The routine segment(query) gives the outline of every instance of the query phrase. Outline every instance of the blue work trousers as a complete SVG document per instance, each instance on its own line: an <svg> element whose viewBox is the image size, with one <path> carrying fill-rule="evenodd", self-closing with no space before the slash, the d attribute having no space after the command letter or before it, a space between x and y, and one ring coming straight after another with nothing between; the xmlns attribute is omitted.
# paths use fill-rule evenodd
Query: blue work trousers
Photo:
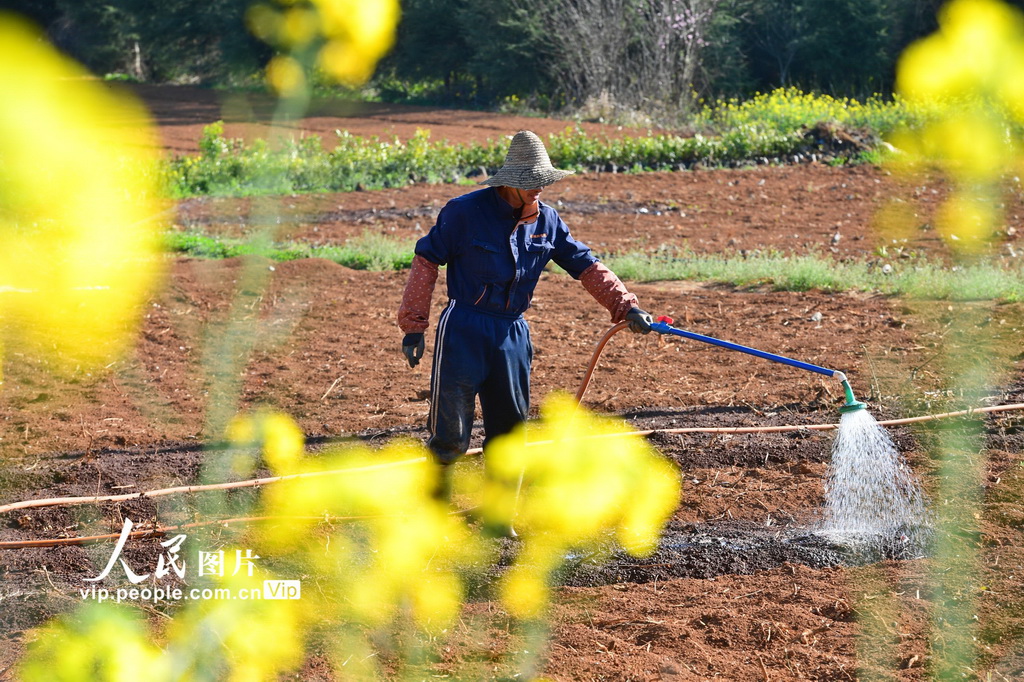
<svg viewBox="0 0 1024 682"><path fill-rule="evenodd" d="M528 325L521 316L500 316L450 301L438 321L432 367L428 446L440 463L449 464L466 452L469 446L475 408L475 398L479 395L485 433L485 447L491 439L508 433L527 418L529 407L529 384L533 352Z"/></svg>

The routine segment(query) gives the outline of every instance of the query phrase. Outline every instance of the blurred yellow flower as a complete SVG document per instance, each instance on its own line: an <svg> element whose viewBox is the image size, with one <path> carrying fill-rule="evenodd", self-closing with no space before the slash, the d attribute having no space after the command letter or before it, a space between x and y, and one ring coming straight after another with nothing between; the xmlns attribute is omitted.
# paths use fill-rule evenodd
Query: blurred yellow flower
<svg viewBox="0 0 1024 682"><path fill-rule="evenodd" d="M333 79L351 86L361 85L369 79L377 63L392 46L400 11L398 0L277 0L274 4L263 2L251 6L246 15L246 22L254 35L288 55L289 61L281 62L284 55L276 57L268 67L268 81L282 95L289 96L300 93L306 82L298 78L294 70L300 67L296 57L312 48L316 56L316 66Z"/></svg>
<svg viewBox="0 0 1024 682"><path fill-rule="evenodd" d="M329 40L320 54L320 66L328 74L340 82L351 85L363 84L372 75L375 64L393 45L395 28L399 17L399 5L397 0L314 0L324 19L324 31Z"/></svg>
<svg viewBox="0 0 1024 682"><path fill-rule="evenodd" d="M236 447L262 447L264 460L277 475L292 473L304 452L304 435L301 429L287 414L272 412L261 412L253 415L243 414L236 415L229 423L227 429L227 439Z"/></svg>
<svg viewBox="0 0 1024 682"><path fill-rule="evenodd" d="M82 682L99 679L115 682L133 682L138 679L159 680L171 680L169 662L163 658L163 652L152 643L145 622L122 609L110 605L90 604L61 619L53 621L41 630L37 639L31 643L20 665L19 678L25 682Z"/></svg>
<svg viewBox="0 0 1024 682"><path fill-rule="evenodd" d="M175 678L200 676L216 669L218 680L274 680L301 663L311 627L335 633L330 653L341 675L374 678L382 673L371 662L382 642L409 622L433 642L459 618L466 592L462 577L476 569L488 570L493 561L461 515L434 497L438 473L421 443L399 440L382 450L350 447L305 456L301 429L286 415L268 412L238 416L231 421L226 434L236 448L259 448L276 474L297 475L262 489L262 514L267 518L240 544L261 563L252 566L252 575L215 573L197 585L214 591L226 588L230 598L192 599L158 635L163 650L154 647L143 627L126 620L120 611L89 620L89 606L64 623L50 626L22 664L23 679L82 679L81 670L110 670L109 679L166 679L169 664L174 666ZM499 592L508 611L517 618L538 618L548 603L549 579L571 548L606 548L613 537L630 553L641 555L655 550L661 527L679 502L679 473L640 438L626 434L626 426L579 410L567 395L547 400L537 435L546 442L524 447L522 432L495 441L493 452L488 451L489 482L478 482L470 493L479 497L483 519L515 522L525 535L513 565L501 580ZM265 599L265 582L271 565L287 579L302 581L301 597L293 600ZM514 492L521 472L527 483L519 500ZM245 551L231 547L220 548L228 557ZM264 600L238 597L262 593ZM105 643L119 641L116 651Z"/></svg>
<svg viewBox="0 0 1024 682"><path fill-rule="evenodd" d="M876 213L873 220L874 226L890 235L892 239L901 240L908 240L914 237L918 224L917 215L910 204L901 200L889 200Z"/></svg>
<svg viewBox="0 0 1024 682"><path fill-rule="evenodd" d="M966 251L980 251L985 245L984 240L988 238L992 226L999 223L1001 215L992 201L987 201L982 197L970 192L958 192L941 206L936 217L936 227L940 234L949 242L958 244L959 248Z"/></svg>
<svg viewBox="0 0 1024 682"><path fill-rule="evenodd" d="M165 207L159 197L155 168L157 144L146 111L133 99L91 79L86 71L51 47L37 30L12 15L0 13L0 162L0 316L4 339L14 336L52 354L60 368L108 362L132 340L142 305L159 276L157 221Z"/></svg>
<svg viewBox="0 0 1024 682"><path fill-rule="evenodd" d="M266 70L268 83L281 96L290 97L300 94L306 90L307 86L306 76L300 63L291 57L287 56L275 56L269 63Z"/></svg>
<svg viewBox="0 0 1024 682"><path fill-rule="evenodd" d="M277 33L281 18L277 10L269 5L263 3L251 5L245 13L245 21L250 32L256 37L266 43L273 44L278 41Z"/></svg>
<svg viewBox="0 0 1024 682"><path fill-rule="evenodd" d="M321 30L321 23L316 12L310 8L304 7L293 7L283 12L283 19L281 23L281 39L284 44L290 46L302 46L311 42Z"/></svg>
<svg viewBox="0 0 1024 682"><path fill-rule="evenodd" d="M1024 19L1019 10L997 0L954 0L940 11L940 31L908 47L901 58L897 78L897 89L909 99L945 99L963 96L975 97L985 95L1009 101L1016 85L1020 83L1024 66Z"/></svg>
<svg viewBox="0 0 1024 682"><path fill-rule="evenodd" d="M676 466L662 457L640 437L627 435L628 427L614 420L598 417L580 409L568 395L554 395L541 407L542 424L530 427L530 447L523 447L524 435L520 432L495 440L486 453L487 481L483 484L482 511L485 520L499 527L513 524L522 537L522 546L514 570L507 575L502 588L503 600L514 615L536 617L547 601L546 587L551 573L563 560L565 553L575 547L605 547L613 536L629 553L642 556L655 550L662 527L678 505L682 486ZM522 492L516 496L520 475L523 479Z"/></svg>
<svg viewBox="0 0 1024 682"><path fill-rule="evenodd" d="M168 624L166 632L166 656L175 666L175 679L209 679L210 671L221 670L212 678L243 682L275 679L301 662L304 654L304 625L301 600L265 599L264 582L273 577L256 566L251 577L244 570L233 576L216 576L204 589L230 594L230 598L195 599ZM236 548L227 547L223 550L228 557L234 555ZM155 679L142 675L133 679ZM250 598L239 598L240 594L249 594Z"/></svg>
<svg viewBox="0 0 1024 682"><path fill-rule="evenodd" d="M413 597L412 609L419 626L428 631L435 631L441 629L456 619L463 599L464 591L461 583L455 575L431 573L425 576L423 580L417 583Z"/></svg>
<svg viewBox="0 0 1024 682"><path fill-rule="evenodd" d="M1000 180L1020 159L1020 127L1024 120L1024 13L998 0L953 0L940 11L939 31L907 48L897 67L897 89L909 104L934 113L920 130L905 130L893 137L894 144L906 154L893 163L895 169L913 175L925 164L938 164L949 174L957 186L949 203L941 211L937 220L940 233L956 252L979 253L987 249L1002 217L996 207Z"/></svg>
<svg viewBox="0 0 1024 682"><path fill-rule="evenodd" d="M262 537L268 555L302 555L310 568L323 579L324 589L306 601L308 608L344 621L376 627L392 622L406 610L419 627L429 630L443 629L457 616L464 593L456 568L480 560L482 549L462 518L449 514L449 508L432 497L437 474L421 444L398 441L379 451L353 447L304 458L285 473L313 474L276 484L265 491L264 508L266 515L288 517L279 527L267 527ZM327 476L316 475L325 471L345 471Z"/></svg>
<svg viewBox="0 0 1024 682"><path fill-rule="evenodd" d="M501 598L506 607L513 616L520 618L533 618L540 614L547 603L548 595L548 587L545 575L520 564L510 570L503 580L501 587Z"/></svg>

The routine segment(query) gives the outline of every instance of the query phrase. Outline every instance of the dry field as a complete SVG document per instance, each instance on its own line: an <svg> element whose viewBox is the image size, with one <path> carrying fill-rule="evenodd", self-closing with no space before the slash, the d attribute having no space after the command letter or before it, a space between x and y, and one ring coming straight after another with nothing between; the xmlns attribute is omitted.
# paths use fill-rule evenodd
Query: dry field
<svg viewBox="0 0 1024 682"><path fill-rule="evenodd" d="M1024 677L1024 530L1021 416L986 418L986 476L980 482L984 513L971 540L979 556L976 585L936 584L928 557L850 566L835 549L806 536L820 511L832 432L752 434L653 435L651 442L683 472L683 495L657 554L643 561L616 558L609 566L569 565L557 590L540 671L557 680L835 680L889 674L901 680L924 679L949 625L931 623L937 604L972 593L971 629L985 668L966 674L996 680ZM133 353L102 372L55 379L42 358L9 346L0 405L0 501L140 491L194 482L208 450L204 354L228 318L240 262L172 258L162 288L151 298ZM918 202L922 224L947 193L939 178L915 187L897 185L882 169L810 166L634 175L584 174L560 182L544 193L577 235L600 255L683 245L707 253L770 249L867 259L889 240L873 226L875 211L893 195ZM678 282L629 284L645 309L694 331L845 371L878 419L922 414L941 404L951 378L941 348L966 361L984 351L951 333L956 319L982 330L1003 362L986 404L1024 402L1023 305L913 303L875 295L777 292ZM430 362L412 371L404 364L395 316L406 274L354 271L322 259L275 263L268 290L254 293L249 307L258 339L242 375L242 408L270 406L294 416L313 450L349 439L382 442L395 435L423 437ZM584 403L597 412L619 415L639 429L835 423L842 392L833 380L681 339L620 334L605 353ZM109 544L0 550L0 668L2 680L41 621L76 606L83 579L98 574L111 550ZM272 199L285 235L306 241L338 243L369 230L407 239L423 234L446 199L472 187L419 185L401 189ZM559 389L575 392L596 342L609 325L607 314L571 278L548 272L527 315L535 345L532 403ZM423 108L363 107L347 111L324 108L299 127L310 131L409 136L418 126L453 141L487 140L528 127L542 133L563 129L565 122ZM169 524L188 520L189 500L169 497L85 508L56 507L9 513L0 521L0 540L12 541L119 532L123 517ZM141 88L156 114L167 150L191 152L203 124L225 117L228 135L258 134L260 106L238 100L223 105L213 93L194 88ZM485 591L466 605L466 618L487 627L455 632L432 672L486 678L510 675L516 634ZM175 225L234 236L248 231L252 200L203 198L180 202ZM936 465L929 428L898 427L890 432L929 488L935 488ZM161 554L157 539L129 541L124 555L141 566ZM327 661L314 649L297 675L304 679L334 679ZM943 246L929 230L907 247L940 256ZM1019 228L1024 208L1015 204L1008 211ZM480 658L481 640L495 655ZM593 132L624 133L594 125Z"/></svg>

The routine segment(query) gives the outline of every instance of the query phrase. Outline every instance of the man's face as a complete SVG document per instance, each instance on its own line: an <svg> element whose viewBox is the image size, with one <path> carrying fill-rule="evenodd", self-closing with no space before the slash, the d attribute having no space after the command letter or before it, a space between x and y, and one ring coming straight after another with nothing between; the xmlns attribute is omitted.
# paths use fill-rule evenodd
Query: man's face
<svg viewBox="0 0 1024 682"><path fill-rule="evenodd" d="M531 189L522 189L516 190L524 203L532 203L538 201L539 198L544 188Z"/></svg>

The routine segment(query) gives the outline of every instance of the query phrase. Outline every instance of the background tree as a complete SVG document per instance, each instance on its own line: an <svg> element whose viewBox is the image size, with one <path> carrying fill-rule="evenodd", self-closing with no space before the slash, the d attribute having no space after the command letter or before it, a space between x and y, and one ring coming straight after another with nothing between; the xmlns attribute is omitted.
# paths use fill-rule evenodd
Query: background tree
<svg viewBox="0 0 1024 682"><path fill-rule="evenodd" d="M523 16L536 17L545 29L548 49L542 55L542 67L552 85L572 105L601 110L638 110L656 114L686 108L709 26L720 0L511 0L510 4Z"/></svg>
<svg viewBox="0 0 1024 682"><path fill-rule="evenodd" d="M548 91L547 76L540 67L549 51L546 42L551 40L552 32L544 33L537 17L522 12L501 0L407 0L403 4L403 11L394 52L385 64L385 70L395 77L405 80L440 80L443 84L443 100L451 102L486 104L511 95L525 96Z"/></svg>
<svg viewBox="0 0 1024 682"><path fill-rule="evenodd" d="M243 17L252 0L108 0L125 20L124 31L129 42L129 59L135 59L135 52L153 79L163 81L171 80L208 81L229 80L233 76L253 75L269 57L270 51L246 30Z"/></svg>
<svg viewBox="0 0 1024 682"><path fill-rule="evenodd" d="M471 52L471 48L458 21L468 4L467 0L405 0L402 7L403 12L397 31L396 48L389 64L404 78L425 79L441 79L444 83L445 94L449 97L454 97L453 86L460 76L466 75Z"/></svg>
<svg viewBox="0 0 1024 682"><path fill-rule="evenodd" d="M694 88L701 97L740 97L755 90L755 81L750 69L749 56L741 46L739 34L746 21L749 8L749 0L720 0L719 6L707 26L707 38L694 80Z"/></svg>
<svg viewBox="0 0 1024 682"><path fill-rule="evenodd" d="M792 84L791 75L793 64L808 38L810 25L806 10L806 2L789 0L754 0L747 3L745 14L745 28L741 40L747 43L746 47L754 77L756 82L773 82L781 88Z"/></svg>
<svg viewBox="0 0 1024 682"><path fill-rule="evenodd" d="M559 94L544 66L553 54L554 33L546 28L538 16L523 12L504 0L477 0L467 4L459 16L460 26L471 46L468 70L478 81L480 88L479 94L483 100L499 100L514 95L520 98L530 99L543 108L560 105Z"/></svg>
<svg viewBox="0 0 1024 682"><path fill-rule="evenodd" d="M717 94L744 95L790 85L839 96L861 97L876 93L889 94L892 90L897 59L907 45L935 30L939 11L945 0L723 0L725 4L711 27L712 46L702 67L707 77L702 82L709 91ZM1010 0L1011 4L1024 6L1023 0Z"/></svg>
<svg viewBox="0 0 1024 682"><path fill-rule="evenodd" d="M72 0L7 0L2 7L22 15L42 27L56 47L86 64L93 71L106 72L123 70L127 63L125 59L128 53L125 36L118 31L119 20L124 20L117 8L109 4L86 0L79 2Z"/></svg>
<svg viewBox="0 0 1024 682"><path fill-rule="evenodd" d="M379 72L378 89L399 98L437 83L427 96L441 102L490 107L514 96L545 110L583 109L597 115L637 111L664 117L691 108L693 91L706 98L749 95L788 85L839 96L859 96L891 92L897 57L910 43L934 31L943 0L404 0L397 45ZM3 7L26 15L44 28L53 42L96 73L125 73L139 80L231 84L254 77L267 62L271 51L247 32L242 18L254 0L6 0ZM1024 8L1024 0L1010 0L1011 4Z"/></svg>
<svg viewBox="0 0 1024 682"><path fill-rule="evenodd" d="M895 60L902 48L893 44L893 16L901 3L897 0L861 0L855 3L837 3L814 0L802 4L802 27L806 34L798 44L800 52L799 57L792 65L791 80L805 89L865 96L892 89Z"/></svg>
<svg viewBox="0 0 1024 682"><path fill-rule="evenodd" d="M9 0L4 6L26 16L43 27L56 46L98 73L126 73L140 80L208 82L229 82L234 78L253 74L268 57L269 51L246 31L242 17L252 0L41 0Z"/></svg>
<svg viewBox="0 0 1024 682"><path fill-rule="evenodd" d="M631 38L634 3L630 0L570 0L563 2L556 0L511 0L511 4L521 16L536 16L545 27L551 44L542 67L556 87L563 92L570 102L581 104L592 98L617 94L623 100L628 81L624 64Z"/></svg>

